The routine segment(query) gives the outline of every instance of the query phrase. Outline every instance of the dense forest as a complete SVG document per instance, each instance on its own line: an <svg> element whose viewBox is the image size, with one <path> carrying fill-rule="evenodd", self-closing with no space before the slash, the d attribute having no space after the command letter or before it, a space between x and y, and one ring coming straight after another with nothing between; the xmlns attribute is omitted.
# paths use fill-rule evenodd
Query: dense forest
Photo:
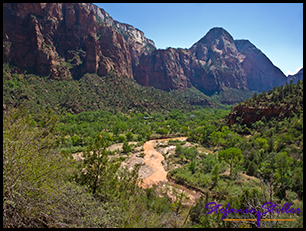
<svg viewBox="0 0 306 231"><path fill-rule="evenodd" d="M3 71L3 164L3 227L208 227L257 227L257 221L235 222L224 221L220 213L207 214L206 204L214 201L225 206L229 203L234 208L255 208L259 211L264 203L269 202L280 205L292 202L292 207L301 209L301 213L269 213L261 218L295 219L294 221L261 222L261 227L303 227L303 80L295 84L291 83L266 92L250 94L228 89L224 92L209 97L194 89L168 92L141 86L131 80L127 80L112 74L102 77L92 74L86 74L78 81L70 79L59 81L26 73L22 74L14 72L14 68L4 64ZM168 141L167 145L175 146L174 154L164 155L169 169L168 178L176 183L201 192L202 196L192 206L183 205L184 194L177 192L174 198L156 187L144 189L137 185L139 164L131 171L121 167L121 162L128 158L134 147L141 146L148 140L182 136L188 137L187 141ZM264 107L271 108L276 107L283 111L279 114L261 117L257 122L246 123L244 114L239 115L233 124L229 125L229 114L234 111L233 106L222 104L232 96L234 101L245 107L251 107L258 111ZM122 153L111 151L107 147L117 143L123 143ZM83 161L74 160L71 154L82 152ZM186 142L190 143L189 147L185 146Z"/></svg>

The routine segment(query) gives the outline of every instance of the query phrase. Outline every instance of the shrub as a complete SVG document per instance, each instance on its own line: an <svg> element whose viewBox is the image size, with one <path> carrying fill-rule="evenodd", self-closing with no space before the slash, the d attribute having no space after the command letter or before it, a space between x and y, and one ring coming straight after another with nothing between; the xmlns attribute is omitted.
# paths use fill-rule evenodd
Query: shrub
<svg viewBox="0 0 306 231"><path fill-rule="evenodd" d="M25 110L20 110L10 109L10 111L4 113L3 118L3 227L42 227L46 225L41 221L42 217L49 218L45 215L52 205L47 201L50 201L52 196L56 195L58 183L65 176L64 172L68 164L67 159L62 156L55 148L58 146L55 129L57 123L57 119L51 111L43 112L39 115L41 119L40 123L41 127L30 125L32 120Z"/></svg>

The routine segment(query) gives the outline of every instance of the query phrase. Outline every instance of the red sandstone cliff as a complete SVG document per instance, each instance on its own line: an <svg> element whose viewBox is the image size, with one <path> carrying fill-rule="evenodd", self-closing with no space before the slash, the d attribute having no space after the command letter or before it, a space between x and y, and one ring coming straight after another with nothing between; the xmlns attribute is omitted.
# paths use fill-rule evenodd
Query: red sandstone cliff
<svg viewBox="0 0 306 231"><path fill-rule="evenodd" d="M145 86L153 86L153 87L165 90L176 89L185 89L191 87L190 81L186 73L188 70L189 66L184 64L185 62L189 64L190 56L190 52L183 50L178 51L175 49L170 48L166 50L156 50L149 54L143 54L140 59L139 64L135 66L134 78L140 83Z"/></svg>
<svg viewBox="0 0 306 231"><path fill-rule="evenodd" d="M213 28L201 39L190 48L191 52L194 57L193 62L195 73L191 78L192 83L197 86L200 90L209 95L214 93L216 91L224 90L224 87L228 87L246 90L248 89L248 87L245 74L239 62L239 54L235 46L232 36L222 28Z"/></svg>
<svg viewBox="0 0 306 231"><path fill-rule="evenodd" d="M260 105L257 109L253 107L247 106L243 104L239 104L233 108L229 115L228 120L229 125L233 125L238 117L240 118L238 122L243 121L244 124L250 124L260 120L265 116L268 120L269 119L273 117L279 117L283 111L283 115L287 116L291 114L293 110L289 110L283 107L276 107L278 106L270 107L260 107Z"/></svg>
<svg viewBox="0 0 306 231"><path fill-rule="evenodd" d="M224 89L224 87L229 87L247 90L248 88L244 72L239 63L237 62L239 54L234 44L233 38L222 28L213 28L200 40L189 49L177 49L169 48L166 50L157 50L149 54L142 55L138 66L136 66L134 74L135 79L142 84L148 86L150 85L164 90L173 89L179 89L188 87L192 84L200 90L209 95Z"/></svg>
<svg viewBox="0 0 306 231"><path fill-rule="evenodd" d="M85 72L96 73L103 75L107 74L110 70L115 69L119 75L125 76L129 78L133 78L129 46L122 35L110 26L106 25L98 25L94 13L85 4L73 3L3 3L3 62L9 61L22 70L27 70L38 74L45 75L50 75L54 78L64 78L71 75L75 78L80 78Z"/></svg>
<svg viewBox="0 0 306 231"><path fill-rule="evenodd" d="M267 91L275 86L280 86L286 84L287 79L280 69L273 65L273 63L258 49L251 43L247 40L235 40L235 45L238 51L242 55L240 60L242 68L244 71L247 79L247 83L250 90L263 91Z"/></svg>
<svg viewBox="0 0 306 231"><path fill-rule="evenodd" d="M233 40L232 36L222 28L213 28L189 49L178 49L156 50L155 46L153 41L145 37L143 32L130 25L115 21L105 11L90 3L3 3L3 62L9 62L17 67L21 71L26 70L35 74L48 75L57 79L72 78L79 79L86 73L96 73L100 75L106 75L113 70L119 75L132 78L143 85L150 86L165 90L176 89L184 89L194 86L206 94L210 95L217 91L222 91L227 87L245 90L249 89L259 91L271 89L276 85L285 84L286 78L280 70L272 64L266 56L247 40Z"/></svg>

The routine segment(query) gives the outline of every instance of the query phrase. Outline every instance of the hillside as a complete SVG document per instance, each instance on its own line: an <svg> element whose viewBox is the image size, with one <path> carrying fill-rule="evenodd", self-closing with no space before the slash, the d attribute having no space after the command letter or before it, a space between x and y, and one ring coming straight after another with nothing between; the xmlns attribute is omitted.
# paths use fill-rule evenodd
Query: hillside
<svg viewBox="0 0 306 231"><path fill-rule="evenodd" d="M274 87L273 90L269 90L268 92L264 91L258 95L254 94L251 98L242 103L240 103L234 107L233 111L229 114L229 124L233 125L234 123L251 125L257 121L261 120L264 116L266 120L275 119L280 120L285 118L294 113L301 113L303 110L303 81L298 80L296 84L287 84L284 86L278 87Z"/></svg>
<svg viewBox="0 0 306 231"><path fill-rule="evenodd" d="M135 113L139 112L143 113L146 112L150 113L157 112L168 112L174 109L178 109L182 111L189 111L201 107L212 107L222 108L227 107L222 104L218 98L212 99L195 88L191 88L183 90L175 90L167 92L151 87L150 88L142 86L133 80L118 76L114 73L104 76L99 76L96 74L86 74L79 80L70 79L58 81L49 76L40 76L25 73L20 74L16 71L16 67L3 64L3 103L8 107L18 107L22 106L29 109L32 112L37 112L42 108L51 108L59 115L69 112L75 114L85 111L106 110L112 112ZM242 98L236 97L234 93L231 99L241 101L245 98L250 96L241 92Z"/></svg>
<svg viewBox="0 0 306 231"><path fill-rule="evenodd" d="M298 80L301 80L299 81L303 80L303 68L301 68L296 74L292 75L288 75L287 80L288 83L290 83L291 79L293 83L297 83Z"/></svg>

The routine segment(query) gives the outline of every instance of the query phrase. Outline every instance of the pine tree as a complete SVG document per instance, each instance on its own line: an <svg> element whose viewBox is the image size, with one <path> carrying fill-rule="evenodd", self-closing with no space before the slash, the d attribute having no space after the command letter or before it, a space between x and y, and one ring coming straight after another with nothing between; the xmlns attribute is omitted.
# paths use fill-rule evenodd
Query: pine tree
<svg viewBox="0 0 306 231"><path fill-rule="evenodd" d="M255 175L257 168L256 164L255 164L253 160L248 166L247 170L247 174L251 176L255 176Z"/></svg>
<svg viewBox="0 0 306 231"><path fill-rule="evenodd" d="M220 165L217 163L213 168L211 172L212 176L212 180L214 183L215 186L217 184L219 179L220 179L219 175L220 169Z"/></svg>

